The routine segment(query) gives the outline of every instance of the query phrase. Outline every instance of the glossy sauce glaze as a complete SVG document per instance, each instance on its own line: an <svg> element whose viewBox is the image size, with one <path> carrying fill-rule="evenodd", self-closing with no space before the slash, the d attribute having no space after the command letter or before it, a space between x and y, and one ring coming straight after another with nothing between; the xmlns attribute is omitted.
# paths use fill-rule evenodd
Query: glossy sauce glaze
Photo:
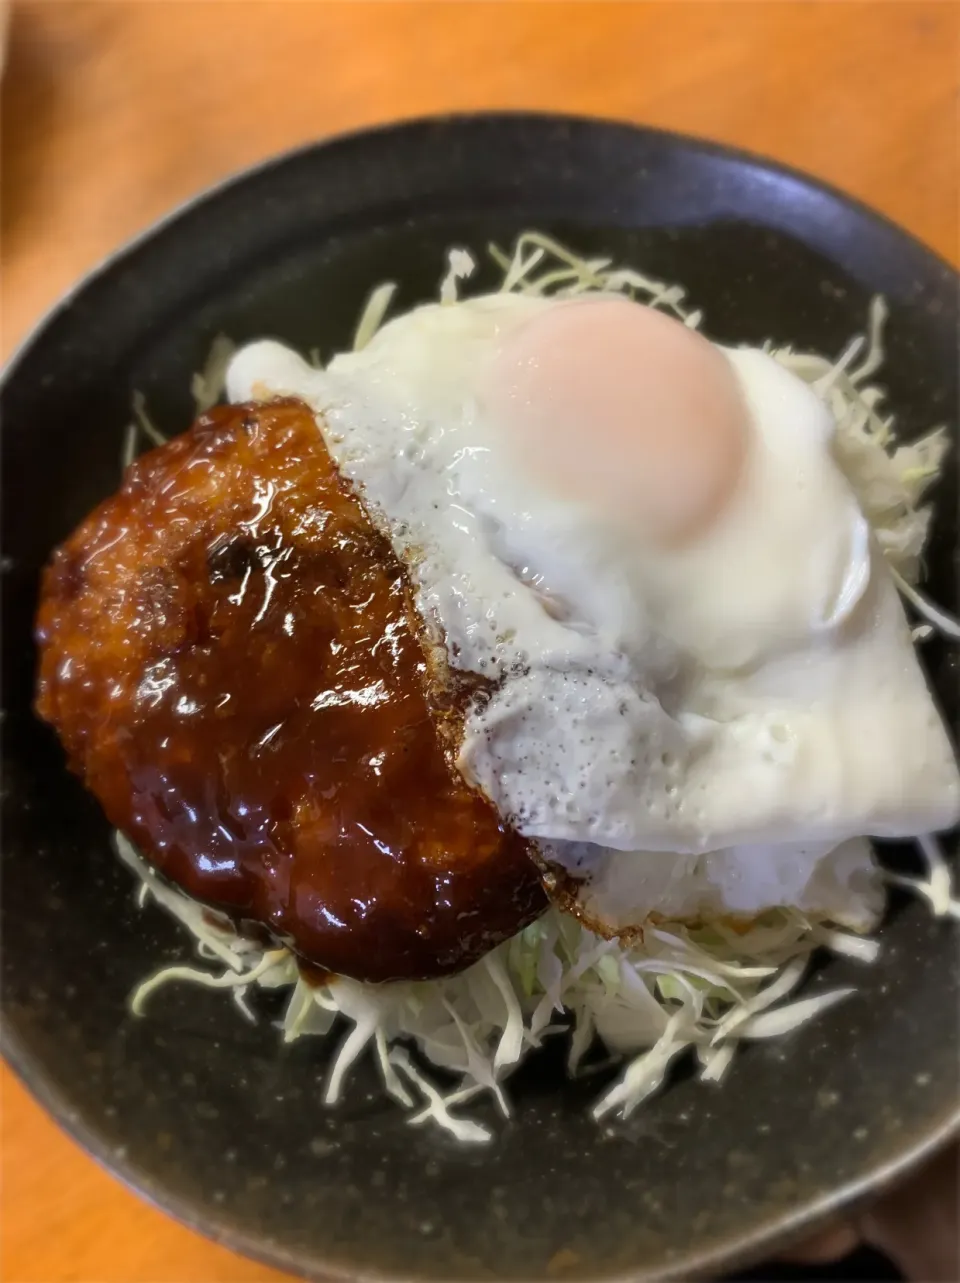
<svg viewBox="0 0 960 1283"><path fill-rule="evenodd" d="M101 505L56 552L44 578L37 633L41 652L37 711L57 728L74 768L99 799L111 823L126 832L148 858L191 895L264 926L319 967L369 980L436 976L461 969L535 918L546 906L539 878L524 841L501 825L494 808L459 777L449 756L449 727L460 719L455 697L433 678L418 636L406 572L335 468L310 411L298 401L216 408L181 436L142 457L127 472L121 490Z"/></svg>

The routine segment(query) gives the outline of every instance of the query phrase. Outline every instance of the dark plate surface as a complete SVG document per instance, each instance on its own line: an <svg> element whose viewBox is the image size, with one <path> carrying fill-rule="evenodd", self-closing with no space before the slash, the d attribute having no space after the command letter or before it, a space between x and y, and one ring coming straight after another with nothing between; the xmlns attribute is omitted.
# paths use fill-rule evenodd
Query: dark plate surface
<svg viewBox="0 0 960 1283"><path fill-rule="evenodd" d="M461 1149L417 1128L381 1100L372 1069L357 1073L344 1107L328 1112L319 1104L327 1054L313 1039L282 1050L270 1025L248 1026L224 996L176 987L157 995L145 1020L130 1019L124 1005L133 984L163 961L190 956L189 942L160 911L134 909L130 876L115 861L97 805L65 771L57 743L30 713L34 660L30 631L39 569L53 546L117 481L119 447L134 388L143 391L160 427L177 432L191 421L190 380L218 331L240 341L269 333L326 356L349 341L366 290L384 277L400 280L400 307L434 295L448 245L483 248L532 225L685 285L715 339L758 342L766 336L834 354L863 324L870 295L882 291L892 306L884 380L904 430L957 419L957 279L949 268L888 222L804 177L706 143L607 123L532 116L490 116L419 122L349 137L287 156L202 198L113 259L48 318L13 362L3 389L4 508L2 981L6 1055L37 1096L96 1157L174 1214L233 1246L305 1274L426 1278L657 1278L720 1271L763 1251L944 1139L958 1119L958 959L955 936L915 902L899 904L883 930L884 954L873 968L832 960L811 984L856 983L859 995L786 1041L746 1052L719 1090L684 1075L628 1123L598 1130L585 1109L598 1084L569 1085L549 1053L525 1069L513 1084L518 1116L486 1150ZM939 514L930 566L933 594L956 609L957 486L954 468L937 493ZM957 667L945 647L932 643L924 654L954 727L959 717Z"/></svg>

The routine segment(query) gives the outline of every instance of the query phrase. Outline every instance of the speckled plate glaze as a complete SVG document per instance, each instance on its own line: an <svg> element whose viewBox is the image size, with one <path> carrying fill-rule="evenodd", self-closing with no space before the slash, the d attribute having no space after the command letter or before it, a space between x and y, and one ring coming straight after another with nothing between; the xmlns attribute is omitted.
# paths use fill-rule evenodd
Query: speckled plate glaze
<svg viewBox="0 0 960 1283"><path fill-rule="evenodd" d="M873 968L830 960L810 984L855 983L860 994L784 1042L749 1049L719 1089L699 1085L687 1070L627 1124L597 1129L586 1108L601 1083L567 1084L558 1052L541 1054L515 1078L516 1118L487 1149L460 1149L427 1130L411 1128L379 1092L373 1070L358 1072L343 1108L327 1112L319 1102L328 1053L313 1039L282 1049L268 1021L250 1027L221 995L178 986L158 995L140 1021L125 1010L131 986L160 963L190 956L189 942L159 910L136 911L129 876L113 857L98 806L66 771L55 739L30 713L34 660L31 629L39 571L54 544L117 482L119 447L134 388L143 391L161 427L175 433L191 421L190 379L219 331L241 341L268 333L327 355L348 342L367 288L386 277L400 280L399 307L433 296L451 244L477 250L533 225L685 285L715 339L759 343L765 336L834 353L863 325L870 295L882 291L892 307L884 380L905 431L957 418L957 278L945 264L883 218L798 174L707 143L610 123L529 115L491 115L414 122L342 138L280 158L201 197L105 264L49 316L11 364L2 390L4 499L2 974L5 1054L33 1092L74 1137L134 1188L202 1232L284 1268L318 1278L658 1280L719 1273L753 1258L893 1177L958 1127L958 938L916 903L897 902L883 932L883 957ZM957 488L954 468L940 487L930 570L933 593L956 608ZM954 726L960 710L958 670L946 647L933 642L923 654Z"/></svg>

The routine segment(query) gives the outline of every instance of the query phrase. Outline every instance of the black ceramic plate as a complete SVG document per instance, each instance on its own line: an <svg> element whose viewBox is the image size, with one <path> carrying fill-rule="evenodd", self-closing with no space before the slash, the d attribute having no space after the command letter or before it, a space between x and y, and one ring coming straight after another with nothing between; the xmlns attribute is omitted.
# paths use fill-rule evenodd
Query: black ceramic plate
<svg viewBox="0 0 960 1283"><path fill-rule="evenodd" d="M11 365L3 390L5 608L3 667L4 820L2 949L6 1055L36 1095L82 1144L137 1189L197 1228L240 1249L306 1275L351 1277L649 1279L719 1271L753 1256L894 1174L947 1136L957 1123L958 987L956 938L917 903L900 904L883 930L883 957L873 969L831 961L812 984L855 982L860 995L784 1042L747 1051L719 1090L683 1075L627 1124L598 1129L585 1108L596 1087L566 1084L557 1059L545 1054L515 1080L516 1118L486 1150L462 1149L406 1122L380 1095L373 1072L359 1072L344 1107L330 1113L319 1104L327 1053L316 1040L281 1049L268 1022L252 1028L221 995L176 986L156 997L145 1020L130 1019L124 1006L133 984L161 962L190 955L188 941L160 911L137 912L96 804L66 772L57 743L30 713L34 660L31 629L39 569L53 546L117 481L119 447L134 388L143 391L161 427L175 433L191 421L190 379L219 331L241 341L268 333L327 355L348 342L366 290L386 276L400 280L400 307L434 296L448 245L483 248L533 225L685 285L717 340L758 342L767 336L834 354L863 324L870 295L882 291L892 308L884 379L904 430L956 419L957 280L949 268L887 221L798 174L705 143L613 124L548 117L498 115L418 122L348 137L284 157L203 197L113 259L52 313ZM955 607L956 480L942 483L930 578L937 598ZM951 719L958 717L956 669L936 643L924 652Z"/></svg>

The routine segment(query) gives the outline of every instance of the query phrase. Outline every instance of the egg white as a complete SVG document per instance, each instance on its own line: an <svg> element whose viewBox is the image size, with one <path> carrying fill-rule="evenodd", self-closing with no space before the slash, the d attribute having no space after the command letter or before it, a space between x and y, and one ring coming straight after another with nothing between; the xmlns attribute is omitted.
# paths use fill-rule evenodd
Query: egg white
<svg viewBox="0 0 960 1283"><path fill-rule="evenodd" d="M792 908L815 920L830 920L862 933L872 930L882 914L886 898L870 841L858 837L839 844L798 842L734 846L697 855L647 851L626 852L577 843L541 844L541 855L573 876L575 883L573 911L590 927L604 935L629 935L656 918L700 925L723 919L732 924L747 923L773 908Z"/></svg>

